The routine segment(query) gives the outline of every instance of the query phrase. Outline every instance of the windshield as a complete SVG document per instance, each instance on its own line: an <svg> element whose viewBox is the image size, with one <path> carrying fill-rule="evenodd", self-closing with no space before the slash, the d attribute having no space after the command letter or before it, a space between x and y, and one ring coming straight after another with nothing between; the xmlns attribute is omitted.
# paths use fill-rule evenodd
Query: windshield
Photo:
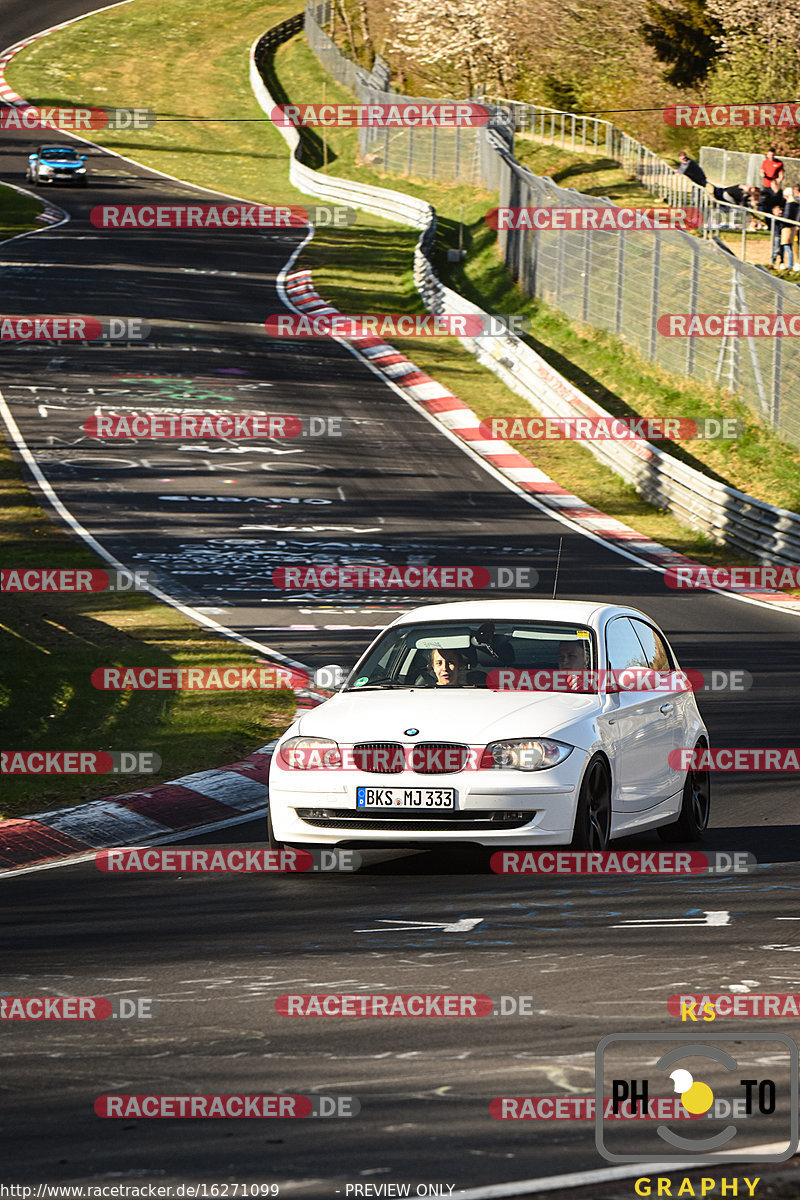
<svg viewBox="0 0 800 1200"><path fill-rule="evenodd" d="M587 681L596 664L594 634L585 626L566 623L496 620L483 622L477 621L423 622L393 627L386 632L353 671L342 690L445 687L503 690L597 690L597 685ZM572 685L568 682L570 672L573 678Z"/></svg>
<svg viewBox="0 0 800 1200"><path fill-rule="evenodd" d="M74 161L78 160L77 153L69 149L55 148L46 148L41 151L42 157L60 160L67 160Z"/></svg>

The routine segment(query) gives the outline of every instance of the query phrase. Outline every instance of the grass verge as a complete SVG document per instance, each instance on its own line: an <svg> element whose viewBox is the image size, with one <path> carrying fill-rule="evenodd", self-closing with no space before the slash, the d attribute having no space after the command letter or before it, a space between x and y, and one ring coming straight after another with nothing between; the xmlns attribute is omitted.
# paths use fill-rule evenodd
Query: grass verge
<svg viewBox="0 0 800 1200"><path fill-rule="evenodd" d="M298 10L283 0L264 5L247 0L208 0L201 22L190 0L140 0L135 4L90 18L26 49L13 60L8 72L12 87L39 103L134 103L154 108L160 116L154 130L135 134L98 132L97 140L148 165L255 200L300 203L308 201L287 184L287 145L258 108L247 83L247 48L264 30ZM490 311L524 312L531 320L530 344L553 366L616 416L739 417L749 425L740 441L669 443L670 451L708 475L781 507L800 509L800 452L755 423L748 408L724 390L667 374L609 334L576 326L556 311L521 294L496 254L495 237L482 220L497 197L476 187L386 176L357 160L357 133L345 128L325 130L325 151L318 132L304 130L306 162L360 181L392 186L430 201L439 212L439 276ZM361 213L355 231L320 231L299 264L311 267L321 293L344 311L423 312L410 272L415 233ZM710 554L710 543L666 514L656 512L579 444L539 443L518 446L564 486L577 488L586 500L687 553ZM485 416L524 413L527 405L496 380L457 342L398 340L407 354ZM645 194L608 160L522 139L522 157L534 169L593 194L611 195L617 201L640 203ZM302 35L279 47L268 82L276 100L352 102L352 95L323 72ZM468 258L463 265L447 264L446 249L457 245L459 221L463 223Z"/></svg>
<svg viewBox="0 0 800 1200"><path fill-rule="evenodd" d="M35 198L26 196L5 185L0 184L0 243L17 235L42 227L35 219L42 211L42 204Z"/></svg>
<svg viewBox="0 0 800 1200"><path fill-rule="evenodd" d="M15 59L8 72L12 87L38 104L94 103L154 107L160 118L154 130L140 133L97 133L97 142L161 171L247 198L275 203L303 203L306 199L287 183L287 146L256 105L247 81L248 47L265 29L297 11L297 4L278 0L207 0L200 17L192 0L140 0L135 4L98 14L30 47ZM2 643L9 652L2 704L11 721L9 745L164 750L164 778L231 760L267 740L290 719L289 697L252 693L196 694L96 693L87 679L95 665L215 665L253 660L145 597L12 597ZM495 238L482 219L497 198L476 188L387 177L357 160L355 133L343 129L326 132L326 149L315 133L307 137L310 164L362 181L393 186L431 201L439 211L439 275L491 312L524 312L533 322L528 341L550 364L616 415L741 417L749 412L726 392L664 374L609 335L577 327L556 312L521 295L496 254ZM416 233L361 215L355 232L320 230L301 263L312 267L318 290L343 311L423 312L410 272ZM594 505L654 538L702 560L717 563L746 562L649 505L577 443L518 444L541 469ZM800 453L784 445L767 430L751 426L739 443L687 443L674 449L692 465L773 503L800 509ZM404 352L483 416L519 414L526 406L455 341L397 339ZM56 530L29 499L10 458L2 460L8 500L3 526L13 533L14 562L59 565L91 565L91 556ZM632 201L630 185L608 161L530 143L524 155L535 168L591 192ZM325 76L302 37L278 49L273 71L285 97L298 101L321 99L351 101L350 95ZM10 780L4 813L91 798L109 791L104 779ZM462 222L469 256L457 267L446 263L446 249L456 245Z"/></svg>
<svg viewBox="0 0 800 1200"><path fill-rule="evenodd" d="M120 776L4 776L0 816L6 818L133 790L239 759L272 739L289 724L295 706L292 692L116 692L95 690L89 679L96 667L179 666L190 667L252 666L256 656L190 622L176 611L144 594L102 593L85 594L5 594L0 632L0 709L6 750L152 750L163 759L159 774ZM3 567L94 568L105 566L90 551L63 533L35 503L8 448L0 444L0 523L3 529Z"/></svg>

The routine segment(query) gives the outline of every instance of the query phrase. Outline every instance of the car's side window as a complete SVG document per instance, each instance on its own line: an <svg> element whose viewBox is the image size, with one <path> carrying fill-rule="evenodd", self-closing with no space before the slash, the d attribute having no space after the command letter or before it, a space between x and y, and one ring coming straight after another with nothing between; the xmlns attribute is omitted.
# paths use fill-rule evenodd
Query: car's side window
<svg viewBox="0 0 800 1200"><path fill-rule="evenodd" d="M630 621L627 617L619 617L611 621L606 628L606 644L608 663L610 670L621 671L633 667L646 667L645 653Z"/></svg>
<svg viewBox="0 0 800 1200"><path fill-rule="evenodd" d="M644 622L631 617L631 623L643 647L646 658L646 666L656 671L669 671L674 665L671 655L662 637L650 626Z"/></svg>

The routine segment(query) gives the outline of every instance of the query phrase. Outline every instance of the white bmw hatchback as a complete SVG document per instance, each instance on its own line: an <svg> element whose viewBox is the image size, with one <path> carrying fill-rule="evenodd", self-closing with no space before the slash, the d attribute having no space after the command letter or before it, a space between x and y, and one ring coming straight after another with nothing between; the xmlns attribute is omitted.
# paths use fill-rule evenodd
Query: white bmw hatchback
<svg viewBox="0 0 800 1200"><path fill-rule="evenodd" d="M643 612L624 606L574 601L504 600L446 603L417 608L399 617L376 638L333 697L298 718L277 743L271 764L268 833L272 845L424 846L433 843L476 843L486 847L570 845L578 850L603 850L611 838L657 829L665 840L697 841L708 822L710 801L709 772L691 767L691 751L708 747L708 735L692 693L664 635Z"/></svg>

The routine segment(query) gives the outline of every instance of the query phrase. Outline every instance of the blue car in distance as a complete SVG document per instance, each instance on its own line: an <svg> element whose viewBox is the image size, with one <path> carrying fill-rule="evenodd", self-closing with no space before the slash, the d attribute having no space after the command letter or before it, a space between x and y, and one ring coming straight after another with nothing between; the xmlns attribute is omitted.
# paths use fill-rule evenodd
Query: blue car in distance
<svg viewBox="0 0 800 1200"><path fill-rule="evenodd" d="M47 183L63 182L72 183L79 186L87 186L87 171L85 165L85 156L78 155L72 147L55 145L43 147L29 155L26 177L28 181L36 185Z"/></svg>

